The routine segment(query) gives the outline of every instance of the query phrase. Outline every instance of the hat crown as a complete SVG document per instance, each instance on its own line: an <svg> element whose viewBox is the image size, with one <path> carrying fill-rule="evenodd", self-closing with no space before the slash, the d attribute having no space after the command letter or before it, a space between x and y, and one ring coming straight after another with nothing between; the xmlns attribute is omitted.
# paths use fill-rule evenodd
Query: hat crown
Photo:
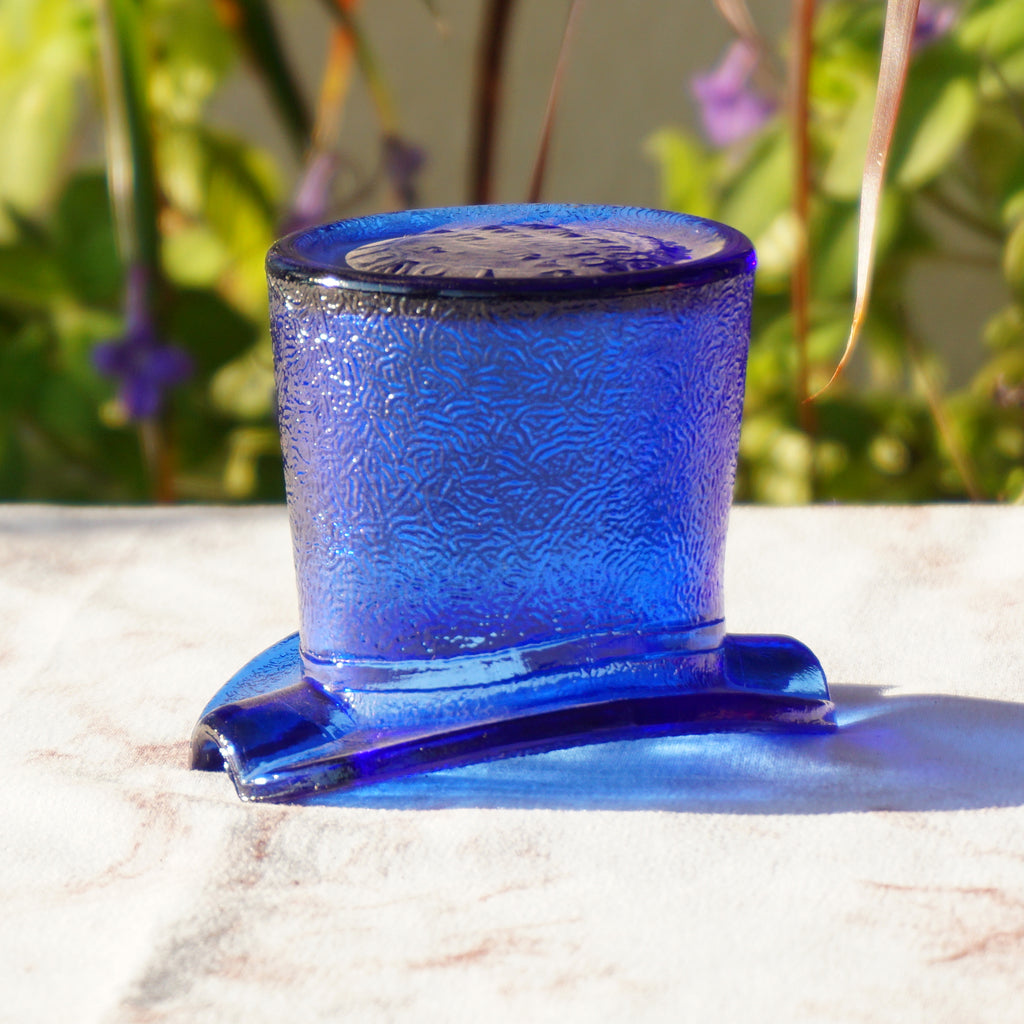
<svg viewBox="0 0 1024 1024"><path fill-rule="evenodd" d="M299 583L302 648L312 667L332 661L437 659L588 638L671 632L722 620L722 549L735 472L753 273L741 262L733 274L644 289L560 293L526 287L495 295L447 292L441 274L419 274L421 293L404 294L312 275L276 274L271 261L271 293L280 421ZM434 254L458 276L481 257L495 258L495 238L511 237L507 261L514 264L543 237L556 239L545 255L577 265L590 252L617 265L600 275L621 276L622 261L646 250L670 263L707 240L683 247L676 224L664 242L622 242L620 212L609 228L600 214L581 225L579 212L538 229L516 209L507 233L491 207L487 222L429 225L411 234L409 218L396 214L393 238L363 240L381 229L355 221L316 230L320 256L328 243L344 255L332 272L389 273L387 263L433 246L442 227L457 239L451 253ZM392 275L416 277L415 267Z"/></svg>

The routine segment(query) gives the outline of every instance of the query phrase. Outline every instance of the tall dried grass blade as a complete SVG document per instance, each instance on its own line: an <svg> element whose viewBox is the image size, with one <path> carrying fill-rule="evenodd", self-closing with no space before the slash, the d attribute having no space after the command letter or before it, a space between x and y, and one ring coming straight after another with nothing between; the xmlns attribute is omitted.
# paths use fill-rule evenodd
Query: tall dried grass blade
<svg viewBox="0 0 1024 1024"><path fill-rule="evenodd" d="M885 174L909 64L919 4L919 0L887 0L883 41L878 84L862 180L855 301L851 328L843 354L828 383L811 397L816 398L831 386L846 367L855 349L868 311L874 265L876 233Z"/></svg>

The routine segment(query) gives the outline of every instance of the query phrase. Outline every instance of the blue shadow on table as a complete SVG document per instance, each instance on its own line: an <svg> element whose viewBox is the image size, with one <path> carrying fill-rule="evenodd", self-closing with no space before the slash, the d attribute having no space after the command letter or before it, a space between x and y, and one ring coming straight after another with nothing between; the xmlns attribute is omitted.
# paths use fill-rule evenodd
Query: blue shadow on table
<svg viewBox="0 0 1024 1024"><path fill-rule="evenodd" d="M858 685L832 686L839 732L829 735L811 736L740 733L671 737L585 746L423 774L306 799L305 804L394 809L463 808L512 808L641 810L730 813L831 813L886 810L945 810L1024 805L1024 704L945 696L886 696L883 688Z"/></svg>

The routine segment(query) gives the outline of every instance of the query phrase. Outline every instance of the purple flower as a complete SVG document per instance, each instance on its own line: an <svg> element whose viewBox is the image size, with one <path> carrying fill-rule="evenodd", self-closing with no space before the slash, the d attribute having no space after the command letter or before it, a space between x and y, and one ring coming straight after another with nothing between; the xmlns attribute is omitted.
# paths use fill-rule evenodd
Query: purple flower
<svg viewBox="0 0 1024 1024"><path fill-rule="evenodd" d="M416 194L415 179L426 160L426 154L422 148L394 134L386 134L383 139L383 170L396 193L402 206L409 208L416 205Z"/></svg>
<svg viewBox="0 0 1024 1024"><path fill-rule="evenodd" d="M326 218L330 203L331 194L341 161L336 153L322 150L314 155L306 167L295 195L290 212L282 226L282 233L286 234L297 230L304 229L323 222Z"/></svg>
<svg viewBox="0 0 1024 1024"><path fill-rule="evenodd" d="M718 67L704 75L695 76L691 84L692 92L699 105L705 133L715 146L726 146L746 137L760 129L776 110L776 101L760 91L750 82L759 58L754 46L743 40L736 40L726 51Z"/></svg>
<svg viewBox="0 0 1024 1024"><path fill-rule="evenodd" d="M954 6L934 3L933 0L920 0L912 45L915 52L929 45L947 33L951 28L957 16L957 10Z"/></svg>
<svg viewBox="0 0 1024 1024"><path fill-rule="evenodd" d="M170 388L185 381L192 371L192 362L181 348L161 343L150 326L129 330L119 339L98 345L93 352L94 365L103 374L119 380L118 398L131 420L141 420L157 415L162 407L165 392Z"/></svg>
<svg viewBox="0 0 1024 1024"><path fill-rule="evenodd" d="M146 274L141 268L133 268L129 273L126 288L127 324L125 332L120 338L97 345L93 352L93 361L99 373L119 380L118 398L130 419L137 421L157 415L162 408L165 391L189 378L192 371L192 361L182 349L162 342L157 335L145 303L146 290Z"/></svg>

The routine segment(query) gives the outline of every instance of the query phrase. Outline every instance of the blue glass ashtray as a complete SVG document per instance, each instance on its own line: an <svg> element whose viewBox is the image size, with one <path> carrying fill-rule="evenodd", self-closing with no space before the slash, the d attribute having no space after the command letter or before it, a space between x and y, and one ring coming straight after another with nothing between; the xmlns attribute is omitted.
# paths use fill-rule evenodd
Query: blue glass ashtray
<svg viewBox="0 0 1024 1024"><path fill-rule="evenodd" d="M572 205L509 205L400 212L325 225L289 236L273 246L267 260L281 435L300 604L300 630L248 663L209 703L193 733L193 767L227 770L243 800L282 800L490 758L615 739L722 730L829 731L833 707L820 663L806 647L789 637L732 635L725 632L722 569L742 410L755 256L747 238L723 224L663 211Z"/></svg>

